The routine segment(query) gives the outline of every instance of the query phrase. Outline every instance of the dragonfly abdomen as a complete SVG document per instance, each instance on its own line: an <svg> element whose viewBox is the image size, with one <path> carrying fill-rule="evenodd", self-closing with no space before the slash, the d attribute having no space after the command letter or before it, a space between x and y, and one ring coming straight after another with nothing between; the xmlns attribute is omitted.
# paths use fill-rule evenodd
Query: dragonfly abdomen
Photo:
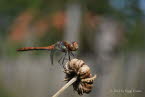
<svg viewBox="0 0 145 97"><path fill-rule="evenodd" d="M37 50L53 50L54 48L53 44L52 46L44 47L26 47L18 49L16 50L19 51L24 51Z"/></svg>

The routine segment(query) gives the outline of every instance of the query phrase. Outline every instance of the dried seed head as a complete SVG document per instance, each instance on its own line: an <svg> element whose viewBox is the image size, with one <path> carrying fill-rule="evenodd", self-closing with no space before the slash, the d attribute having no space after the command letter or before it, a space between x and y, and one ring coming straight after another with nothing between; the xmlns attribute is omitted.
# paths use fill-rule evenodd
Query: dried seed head
<svg viewBox="0 0 145 97"><path fill-rule="evenodd" d="M70 80L74 77L77 76L77 81L73 83L73 87L75 91L77 91L79 95L82 95L83 93L87 93L91 92L93 86L93 82L96 77L96 75L92 77L92 75L91 75L89 66L85 64L86 63L82 60L76 59L72 59L71 61L67 62L65 66L64 71L66 74L65 81L69 81Z"/></svg>
<svg viewBox="0 0 145 97"><path fill-rule="evenodd" d="M78 75L80 75L80 78L84 78L89 77L90 73L90 69L87 65L83 65L78 71Z"/></svg>

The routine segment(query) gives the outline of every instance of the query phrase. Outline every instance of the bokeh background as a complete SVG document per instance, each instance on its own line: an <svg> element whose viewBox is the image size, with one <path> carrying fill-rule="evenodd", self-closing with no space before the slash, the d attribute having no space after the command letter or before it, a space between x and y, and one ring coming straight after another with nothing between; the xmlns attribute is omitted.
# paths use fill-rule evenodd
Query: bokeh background
<svg viewBox="0 0 145 97"><path fill-rule="evenodd" d="M0 97L50 97L60 89L65 83L63 80L65 75L62 71L63 70L57 61L62 55L62 53L55 53L55 62L53 66L51 64L48 51L40 51L18 52L15 50L21 47L34 46L47 46L62 40L73 41L77 41L79 44L79 50L75 53L79 56L76 57L83 60L88 64L92 70L92 74L97 74L98 76L94 83L94 88L90 94L84 94L82 97L144 97L145 93L145 50L145 0L0 0ZM59 97L80 97L76 92L74 92L72 87L69 87L66 91L62 93Z"/></svg>

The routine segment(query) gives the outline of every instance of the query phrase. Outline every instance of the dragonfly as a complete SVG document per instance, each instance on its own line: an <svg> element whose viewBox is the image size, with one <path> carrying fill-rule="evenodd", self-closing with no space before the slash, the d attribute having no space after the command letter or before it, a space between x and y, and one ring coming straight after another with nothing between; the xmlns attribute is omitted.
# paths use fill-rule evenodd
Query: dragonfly
<svg viewBox="0 0 145 97"><path fill-rule="evenodd" d="M73 51L77 51L79 46L78 47L78 43L76 41L72 42L63 41L59 41L54 44L44 47L26 47L18 49L16 50L19 51L25 51L40 50L46 50L50 51L50 56L51 64L53 64L53 58L55 51L59 51L64 53L64 55L59 59L58 63L62 65L63 65L65 60L66 60L66 56L68 56L68 59L71 60L71 56L74 57L75 55L74 56Z"/></svg>

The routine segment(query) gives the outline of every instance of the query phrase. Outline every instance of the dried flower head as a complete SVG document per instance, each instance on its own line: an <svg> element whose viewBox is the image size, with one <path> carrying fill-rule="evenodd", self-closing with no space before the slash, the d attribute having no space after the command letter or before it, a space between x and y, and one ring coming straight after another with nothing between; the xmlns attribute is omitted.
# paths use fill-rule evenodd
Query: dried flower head
<svg viewBox="0 0 145 97"><path fill-rule="evenodd" d="M85 63L83 60L76 59L72 59L72 60L67 62L64 68L64 72L66 73L65 81L69 82L73 77L77 77L77 80L72 84L75 91L77 91L79 95L82 95L84 93L90 93L92 89L93 85L93 82L96 77L96 75L92 76L92 74L90 72L90 68Z"/></svg>

